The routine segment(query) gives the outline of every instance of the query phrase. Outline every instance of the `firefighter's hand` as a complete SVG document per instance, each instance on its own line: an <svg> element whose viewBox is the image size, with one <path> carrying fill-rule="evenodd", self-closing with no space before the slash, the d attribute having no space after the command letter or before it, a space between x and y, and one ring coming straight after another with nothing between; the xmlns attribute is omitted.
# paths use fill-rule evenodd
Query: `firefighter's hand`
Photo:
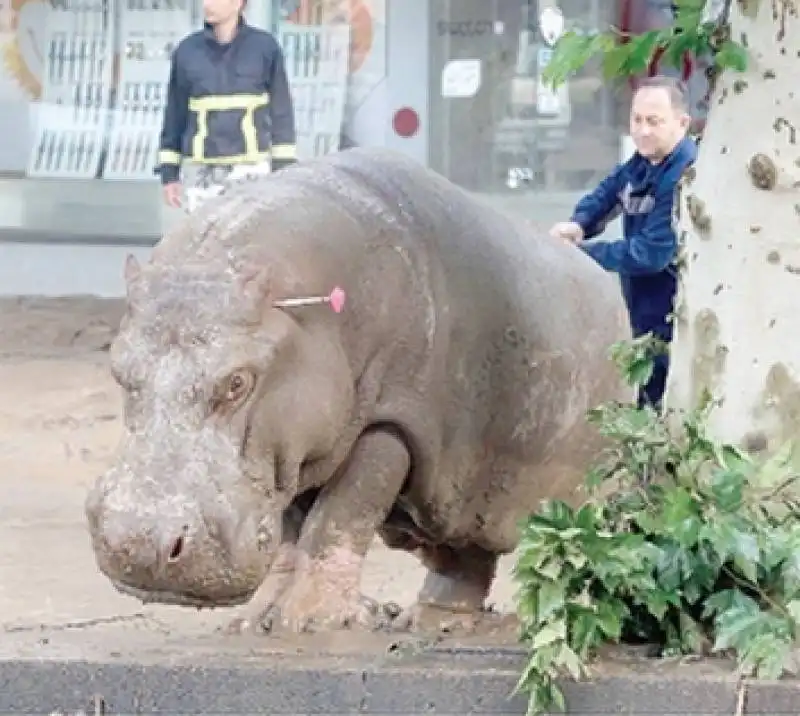
<svg viewBox="0 0 800 716"><path fill-rule="evenodd" d="M167 205L174 208L181 208L181 192L182 188L180 182L176 181L164 185L163 188L164 200Z"/></svg>
<svg viewBox="0 0 800 716"><path fill-rule="evenodd" d="M575 222L558 222L551 228L550 233L552 237L576 244L580 243L584 237L584 232L581 226Z"/></svg>

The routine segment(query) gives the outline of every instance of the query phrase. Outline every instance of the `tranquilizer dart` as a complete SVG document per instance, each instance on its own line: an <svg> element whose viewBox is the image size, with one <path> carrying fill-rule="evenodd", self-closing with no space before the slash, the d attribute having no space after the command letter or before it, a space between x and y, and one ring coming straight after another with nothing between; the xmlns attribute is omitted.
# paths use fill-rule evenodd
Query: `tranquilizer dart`
<svg viewBox="0 0 800 716"><path fill-rule="evenodd" d="M327 303L335 313L341 313L344 307L346 296L345 291L339 287L335 287L328 296L299 297L278 299L273 302L273 306L281 308L305 306L321 304Z"/></svg>

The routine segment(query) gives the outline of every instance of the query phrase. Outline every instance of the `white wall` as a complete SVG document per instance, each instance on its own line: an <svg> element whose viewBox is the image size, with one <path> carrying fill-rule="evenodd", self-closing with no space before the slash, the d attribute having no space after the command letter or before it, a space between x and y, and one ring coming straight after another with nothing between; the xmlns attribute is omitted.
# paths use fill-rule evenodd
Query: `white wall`
<svg viewBox="0 0 800 716"><path fill-rule="evenodd" d="M344 131L357 146L385 146L405 153L420 162L427 163L429 110L428 105L428 35L429 17L428 0L382 0L384 17L375 17L376 25L385 24L375 28L370 54L362 67L351 79ZM404 107L414 108L420 118L420 129L415 136L407 138L400 137L393 131L392 120L395 111Z"/></svg>
<svg viewBox="0 0 800 716"><path fill-rule="evenodd" d="M418 161L428 164L428 132L430 118L428 104L429 82L429 14L428 0L388 0L387 15L387 78L385 108L383 113L385 129L385 146L406 153ZM394 132L391 122L395 111L404 106L413 108L420 115L420 129L415 136L408 138L399 137Z"/></svg>
<svg viewBox="0 0 800 716"><path fill-rule="evenodd" d="M105 298L123 297L125 293L123 274L124 262L128 253L133 253L142 261L148 260L152 248L139 246L104 246L65 244L41 244L8 242L0 244L0 295L6 296L25 295L36 295L50 297L73 295L93 295Z"/></svg>

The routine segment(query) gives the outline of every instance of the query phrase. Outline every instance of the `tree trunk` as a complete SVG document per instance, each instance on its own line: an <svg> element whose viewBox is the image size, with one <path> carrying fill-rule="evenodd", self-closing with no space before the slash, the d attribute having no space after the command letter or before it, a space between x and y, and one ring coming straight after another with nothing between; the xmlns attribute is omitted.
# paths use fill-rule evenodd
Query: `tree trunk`
<svg viewBox="0 0 800 716"><path fill-rule="evenodd" d="M714 409L709 427L715 438L756 451L774 451L788 440L800 437L800 20L798 16L800 0L732 0L730 12L731 37L749 48L747 72L726 71L717 81L697 162L683 185L678 206L679 233L683 238L684 264L675 309L675 329L666 404L677 415L696 406L704 387L722 404Z"/></svg>

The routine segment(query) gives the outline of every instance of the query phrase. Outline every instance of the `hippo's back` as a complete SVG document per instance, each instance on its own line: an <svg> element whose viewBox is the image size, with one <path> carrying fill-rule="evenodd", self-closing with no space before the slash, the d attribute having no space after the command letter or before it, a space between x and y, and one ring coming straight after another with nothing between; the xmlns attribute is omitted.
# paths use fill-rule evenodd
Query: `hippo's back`
<svg viewBox="0 0 800 716"><path fill-rule="evenodd" d="M430 243L447 273L450 288L456 289L455 283L464 280L467 290L458 302L471 312L479 306L490 306L493 295L528 309L536 302L560 300L564 306L555 323L566 327L572 320L576 327L586 323L616 326L624 311L618 281L582 252L550 237L542 232L493 208L486 199L472 195L405 155L382 148L355 148L325 156L319 160L329 164L333 170L359 182L364 192L381 205L393 208L401 221ZM581 290L574 282L590 286L594 301L577 300L578 312L569 311ZM362 197L346 192L339 196L343 206L352 201L360 202ZM608 316L608 305L618 309L618 314ZM541 224L536 216L530 216L531 224ZM598 319L591 318L595 309Z"/></svg>
<svg viewBox="0 0 800 716"><path fill-rule="evenodd" d="M383 206L394 206L399 221L409 228L418 250L428 257L427 280L439 332L435 350L441 389L431 391L429 410L438 412L442 427L440 456L435 467L436 477L419 485L409 498L434 521L446 525L454 540L486 531L479 539L487 548L510 547L514 539L516 520L548 495L570 500L601 445L598 434L586 422L586 411L604 401L630 397L606 353L611 344L631 335L618 281L577 248L553 239L508 217L407 157L382 149L356 149L334 155L328 160L335 170L354 179ZM432 504L443 510L437 520Z"/></svg>
<svg viewBox="0 0 800 716"><path fill-rule="evenodd" d="M541 358L548 354L571 352L586 365L608 364L606 349L613 342L629 335L628 321L618 280L577 248L554 239L532 225L539 223L534 215L529 225L492 208L486 200L468 193L405 155L379 148L357 148L326 156L333 170L356 180L377 205L391 207L398 221L418 244L416 248L441 269L442 283L436 286L433 269L429 271L432 292L440 292L436 308L448 312L459 351L484 347L486 341L501 341L502 346L528 343L527 349ZM344 192L341 203L362 200Z"/></svg>

